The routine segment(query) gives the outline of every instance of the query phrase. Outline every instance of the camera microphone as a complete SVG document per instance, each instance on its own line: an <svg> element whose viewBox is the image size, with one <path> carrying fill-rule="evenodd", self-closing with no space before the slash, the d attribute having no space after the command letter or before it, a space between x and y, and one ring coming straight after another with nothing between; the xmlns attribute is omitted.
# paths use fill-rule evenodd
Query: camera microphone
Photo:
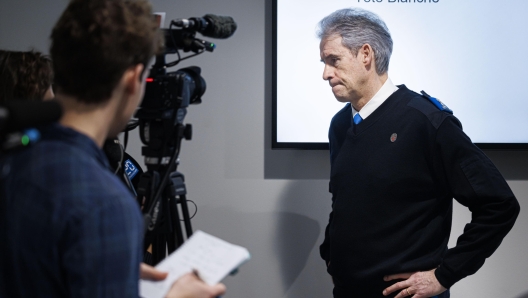
<svg viewBox="0 0 528 298"><path fill-rule="evenodd" d="M219 16L211 14L207 14L202 17L195 17L187 19L177 19L173 21L175 25L182 28L191 30L199 32L204 36L209 37L223 39L227 38L233 35L237 28L237 24L235 22L232 17L224 16Z"/></svg>

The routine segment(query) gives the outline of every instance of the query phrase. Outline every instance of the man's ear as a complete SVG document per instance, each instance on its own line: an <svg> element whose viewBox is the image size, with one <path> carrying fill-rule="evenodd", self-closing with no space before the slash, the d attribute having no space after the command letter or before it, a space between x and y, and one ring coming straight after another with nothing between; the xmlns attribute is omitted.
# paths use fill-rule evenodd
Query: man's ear
<svg viewBox="0 0 528 298"><path fill-rule="evenodd" d="M369 67L372 66L373 66L374 60L374 51L372 47L368 44L364 44L359 50L358 53L359 57L364 65Z"/></svg>
<svg viewBox="0 0 528 298"><path fill-rule="evenodd" d="M140 91L142 82L142 75L144 67L144 65L142 64L138 64L136 65L131 67L126 70L123 76L123 80L125 89L124 89L127 94L133 94Z"/></svg>

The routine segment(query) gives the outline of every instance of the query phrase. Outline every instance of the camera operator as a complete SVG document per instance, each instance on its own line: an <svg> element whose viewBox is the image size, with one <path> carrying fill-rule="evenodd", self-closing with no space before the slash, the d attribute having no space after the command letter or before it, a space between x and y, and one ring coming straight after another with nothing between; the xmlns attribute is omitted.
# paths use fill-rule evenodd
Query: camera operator
<svg viewBox="0 0 528 298"><path fill-rule="evenodd" d="M105 139L116 136L124 127L141 101L148 63L159 50L161 37L151 15L150 5L146 1L102 0L72 0L62 15L51 33L51 52L57 90L56 98L63 106L64 113L59 122L41 129L41 140L32 146L3 157L0 162L0 287L0 297L138 297L138 278L163 280L167 275L139 262L142 256L143 223L139 207L130 192L108 168L108 162L101 148ZM187 274L175 282L167 297L214 297L225 292L225 285L208 286L192 274Z"/></svg>
<svg viewBox="0 0 528 298"><path fill-rule="evenodd" d="M53 99L54 95L52 87L53 75L51 61L48 57L37 51L14 51L0 50L0 104L7 102L14 99L31 100L44 100Z"/></svg>

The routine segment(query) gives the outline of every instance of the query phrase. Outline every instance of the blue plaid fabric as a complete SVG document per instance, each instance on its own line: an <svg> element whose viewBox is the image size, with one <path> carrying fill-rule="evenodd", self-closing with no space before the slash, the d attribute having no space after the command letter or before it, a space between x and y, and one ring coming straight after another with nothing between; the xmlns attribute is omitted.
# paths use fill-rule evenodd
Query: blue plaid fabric
<svg viewBox="0 0 528 298"><path fill-rule="evenodd" d="M42 140L33 146L0 158L0 297L138 297L139 265L141 258L143 228L140 210L129 190L109 169L106 157L90 138L73 130L54 124L42 130Z"/></svg>

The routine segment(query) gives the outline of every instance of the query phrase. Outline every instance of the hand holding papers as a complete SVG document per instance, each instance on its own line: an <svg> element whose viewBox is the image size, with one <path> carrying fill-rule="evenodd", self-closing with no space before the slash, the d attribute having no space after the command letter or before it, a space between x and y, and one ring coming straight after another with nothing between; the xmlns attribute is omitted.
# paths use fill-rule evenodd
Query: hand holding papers
<svg viewBox="0 0 528 298"><path fill-rule="evenodd" d="M196 271L204 282L210 285L214 285L219 282L232 271L238 268L239 266L250 258L250 254L245 248L232 244L201 231L196 231L181 247L156 266L156 269L170 273L165 280L157 282L140 280L140 296L147 298L157 298L164 297L176 280L185 274Z"/></svg>

